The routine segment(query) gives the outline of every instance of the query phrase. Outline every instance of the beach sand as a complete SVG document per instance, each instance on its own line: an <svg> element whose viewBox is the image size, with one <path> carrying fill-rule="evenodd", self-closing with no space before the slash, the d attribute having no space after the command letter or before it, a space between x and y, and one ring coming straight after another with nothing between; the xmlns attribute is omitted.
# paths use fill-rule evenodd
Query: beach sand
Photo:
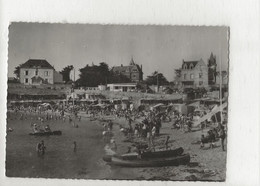
<svg viewBox="0 0 260 186"><path fill-rule="evenodd" d="M199 129L193 129L193 132L185 133L180 130L172 129L172 122L167 123L162 123L162 127L160 131L160 135L154 139L154 141L157 150L158 149L164 150L164 142L167 136L170 135L170 148L173 149L180 147L184 147L184 153L189 153L191 156L191 162L189 165L171 166L167 167L145 168L121 168L121 170L130 170L134 172L133 179L144 180L193 180L216 181L225 181L226 175L226 151L222 151L220 141L217 141L214 148L209 148L209 144L206 144L202 150L199 144L192 144L196 141L200 140L202 134L206 135L206 133L210 128L205 129L202 131ZM128 146L132 146L133 143L128 141L124 134L120 133L118 123L124 127L128 127L127 122L124 118L117 119L113 121L115 125L113 130L114 136L117 146L117 154L127 153ZM145 142L145 140L140 140L140 138L136 138L132 141L141 141ZM132 125L133 127L135 122L134 121ZM120 180L120 175L119 178L115 178Z"/></svg>

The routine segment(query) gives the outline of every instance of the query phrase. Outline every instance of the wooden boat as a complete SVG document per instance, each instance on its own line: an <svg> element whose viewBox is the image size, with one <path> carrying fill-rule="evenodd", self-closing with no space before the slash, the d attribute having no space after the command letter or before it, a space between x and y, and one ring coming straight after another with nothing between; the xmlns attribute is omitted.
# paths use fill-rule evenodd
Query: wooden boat
<svg viewBox="0 0 260 186"><path fill-rule="evenodd" d="M172 150L158 151L153 152L149 151L150 152L144 152L141 154L141 158L160 158L167 157L178 156L182 154L183 154L184 150L182 147Z"/></svg>
<svg viewBox="0 0 260 186"><path fill-rule="evenodd" d="M52 131L48 132L44 131L43 132L29 133L29 135L39 136L43 136L58 135L62 135L62 131Z"/></svg>
<svg viewBox="0 0 260 186"><path fill-rule="evenodd" d="M180 148L179 148L172 150L159 151L151 152L153 151L142 152L141 155L137 155L139 154L135 152L134 153L130 153L119 155L112 155L115 157L119 158L123 160L134 160L139 158L140 157L141 159L150 158L159 158L174 157L178 156L182 154L183 154L184 150L181 146ZM112 157L111 155L108 155L103 157L103 160L107 162L110 162Z"/></svg>
<svg viewBox="0 0 260 186"><path fill-rule="evenodd" d="M159 158L150 158L140 159L130 160L126 160L113 156L111 158L111 162L108 163L111 165L127 167L152 167L171 166L175 166L188 164L190 161L190 155L188 154L184 154L182 155L173 157Z"/></svg>

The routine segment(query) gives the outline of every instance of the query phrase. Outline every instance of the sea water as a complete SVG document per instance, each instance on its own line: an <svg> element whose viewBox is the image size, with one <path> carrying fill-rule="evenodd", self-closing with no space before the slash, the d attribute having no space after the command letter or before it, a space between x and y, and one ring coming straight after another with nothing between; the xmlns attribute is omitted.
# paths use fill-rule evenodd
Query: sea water
<svg viewBox="0 0 260 186"><path fill-rule="evenodd" d="M82 120L79 122L75 121L79 127L75 128L68 120L64 122L61 120L52 120L42 123L36 120L37 116L27 116L27 119L20 120L20 114L8 113L7 128L11 127L14 132L8 132L6 138L6 176L11 177L31 177L54 178L94 178L92 179L109 177L109 167L102 161L102 157L104 154L104 143L102 139L102 127L97 122L93 122L86 120ZM33 136L28 134L32 132L31 125L35 123L43 126L48 124L52 130L62 130L62 136ZM43 140L46 147L45 155L38 155L36 148L37 143L41 142ZM77 148L74 153L74 141L76 142ZM107 169L107 173L103 171Z"/></svg>

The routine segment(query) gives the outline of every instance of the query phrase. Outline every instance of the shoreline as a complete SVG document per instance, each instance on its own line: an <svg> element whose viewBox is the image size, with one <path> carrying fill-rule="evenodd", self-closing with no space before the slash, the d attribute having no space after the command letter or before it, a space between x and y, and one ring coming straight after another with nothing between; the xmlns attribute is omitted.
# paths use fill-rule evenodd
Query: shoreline
<svg viewBox="0 0 260 186"><path fill-rule="evenodd" d="M219 147L220 142L216 142L217 147L212 149L205 148L200 150L199 145L192 144L193 141L199 140L202 133L206 133L207 129L203 131L197 130L188 133L184 133L179 130L172 129L172 124L163 122L162 125L161 131L159 136L155 138L154 142L157 150L163 147L163 142L166 136L170 135L170 148L173 149L180 147L184 147L184 153L189 153L191 156L191 164L184 166L183 165L175 167L175 166L164 167L134 168L115 167L111 167L100 160L102 169L98 175L94 175L90 172L85 176L79 176L80 179L115 179L126 180L130 179L139 180L173 180L177 181L188 180L215 181L224 181L226 176L226 152L222 152L220 146ZM123 133L119 131L119 126L127 127L128 125L125 118L117 118L113 115L105 116L98 116L93 118L88 115L83 113L77 114L82 117L79 123L79 131L82 125L90 124L93 124L98 126L100 134L96 134L102 138L102 124L111 119L114 124L112 131L114 135L113 138L116 142L117 146L117 153L122 154L127 152L128 146L132 146L133 142L140 141L147 141L144 139L136 139L132 142L126 139ZM105 155L105 143L101 142L103 155ZM132 122L133 125L140 120ZM34 113L35 117L38 114ZM66 120L66 125L69 123Z"/></svg>
<svg viewBox="0 0 260 186"><path fill-rule="evenodd" d="M186 166L181 165L176 167L176 166L163 167L135 168L130 168L134 173L136 177L134 179L141 180L139 179L152 180L173 180L177 181L186 180L217 181L225 181L226 175L226 151L221 151L220 141L215 141L216 147L212 148L214 149L209 148L209 144L205 145L204 149L200 149L200 144L191 144L195 141L200 140L201 134L205 134L209 128L203 130L197 129L193 130L193 132L185 133L179 130L173 129L172 130L171 123L162 123L161 134L155 138L154 142L157 150L164 149L163 143L165 139L169 134L170 138L170 149L174 149L180 147L184 147L184 153L189 153L191 156L191 163ZM122 125L123 127L127 127L127 121L123 118L116 118L112 120L115 126L112 131L114 134L113 138L116 142L117 146L117 154L123 154L127 152L127 147L132 146L134 142L140 141L144 142L147 140L141 139L136 139L131 142L121 133L119 129L119 125ZM102 117L103 121L100 121L100 124L110 117ZM123 169L130 169L128 168L120 168ZM131 123L134 125L136 122ZM225 143L226 146L226 140Z"/></svg>

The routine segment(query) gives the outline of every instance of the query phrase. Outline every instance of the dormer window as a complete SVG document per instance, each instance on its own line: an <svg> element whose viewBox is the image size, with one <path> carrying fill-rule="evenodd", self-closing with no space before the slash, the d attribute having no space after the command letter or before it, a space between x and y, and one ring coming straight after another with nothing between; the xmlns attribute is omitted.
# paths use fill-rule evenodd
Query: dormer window
<svg viewBox="0 0 260 186"><path fill-rule="evenodd" d="M194 69L192 68L194 67L192 63L190 66L190 69Z"/></svg>
<svg viewBox="0 0 260 186"><path fill-rule="evenodd" d="M187 69L187 65L185 63L184 68L185 69Z"/></svg>

